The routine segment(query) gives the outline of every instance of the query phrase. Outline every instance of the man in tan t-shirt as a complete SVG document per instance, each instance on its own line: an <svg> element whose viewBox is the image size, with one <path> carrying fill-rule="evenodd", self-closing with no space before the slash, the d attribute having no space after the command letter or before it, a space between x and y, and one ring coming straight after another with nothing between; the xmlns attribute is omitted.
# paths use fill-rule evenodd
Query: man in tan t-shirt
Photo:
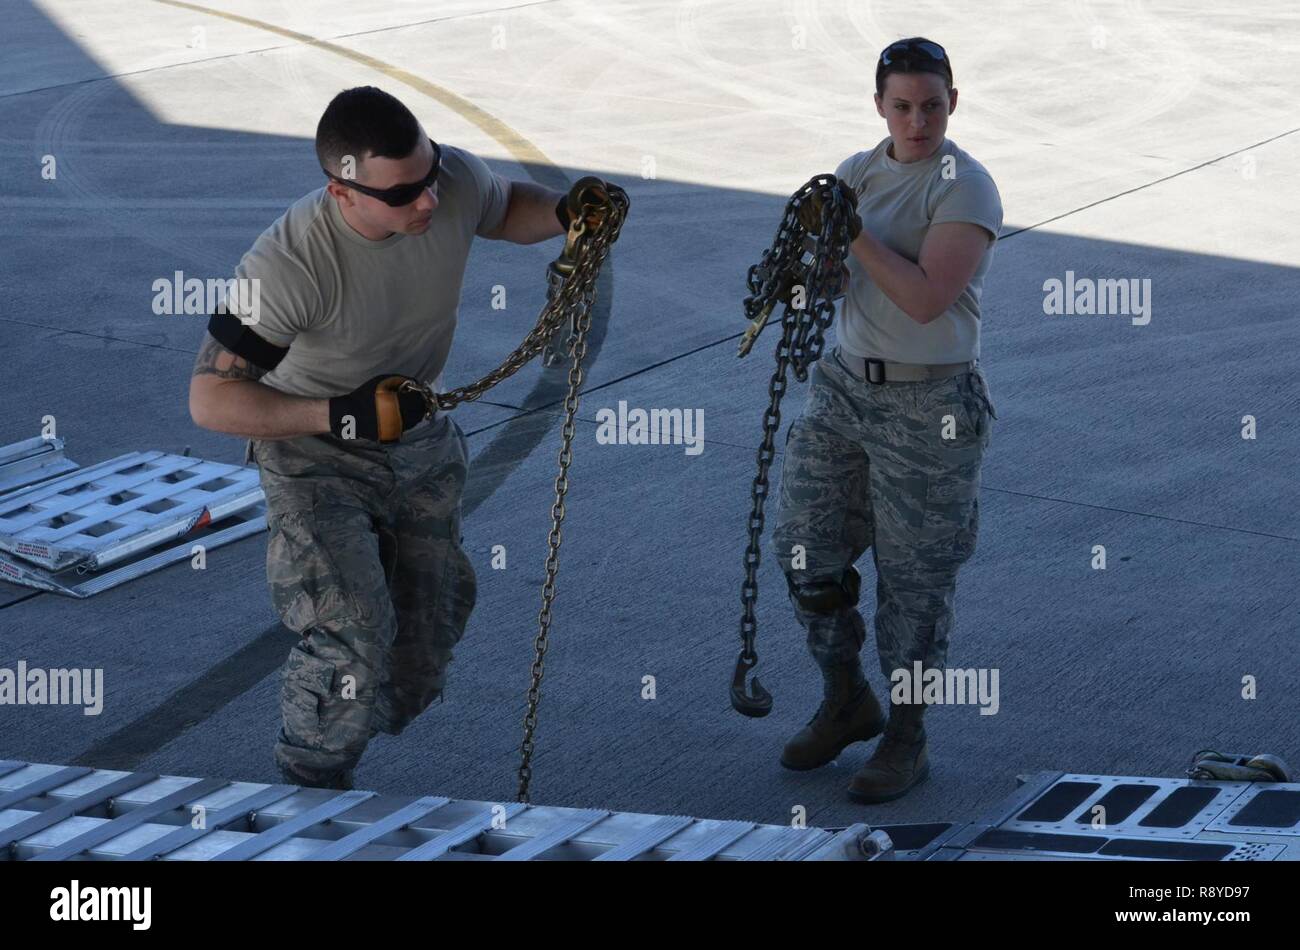
<svg viewBox="0 0 1300 950"><path fill-rule="evenodd" d="M438 390L454 332L463 273L474 236L528 245L565 233L576 202L535 184L504 179L469 151L433 142L402 102L372 86L344 90L330 102L316 130L316 152L329 184L297 201L257 239L236 268L241 295L213 316L192 374L189 409L198 426L249 438L268 504L267 574L274 604L286 626L300 636L286 663L281 699L283 722L275 747L275 759L287 782L350 789L353 769L376 731L397 734L443 692L446 670L477 598L475 573L461 545L460 502L469 464L466 438L449 415L427 417L423 397L397 388L411 378Z"/></svg>

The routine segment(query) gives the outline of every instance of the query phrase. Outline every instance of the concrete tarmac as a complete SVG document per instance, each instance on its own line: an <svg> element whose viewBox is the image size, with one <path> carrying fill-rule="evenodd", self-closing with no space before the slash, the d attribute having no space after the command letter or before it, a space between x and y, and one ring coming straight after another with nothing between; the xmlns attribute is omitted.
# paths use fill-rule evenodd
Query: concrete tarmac
<svg viewBox="0 0 1300 950"><path fill-rule="evenodd" d="M1290 80L1300 68L1300 13L1271 4L991 3L529 2L384 3L127 0L109 5L12 0L0 67L0 445L32 436L52 414L70 457L86 465L134 450L161 449L237 463L244 443L194 427L185 398L203 319L153 314L151 282L174 273L220 278L291 201L322 184L311 143L319 113L339 89L373 83L404 99L435 138L474 150L502 175L556 186L590 172L626 186L633 209L607 273L581 408L538 739L534 802L782 823L801 805L814 825L970 819L1014 790L1016 774L1041 770L1179 776L1196 749L1300 755L1296 607L1300 552L1295 469L1300 453L1300 325L1294 320L1300 261L1300 137ZM1006 220L983 296L982 360L998 414L983 474L979 550L961 574L949 664L999 671L998 714L967 705L931 711L932 779L898 802L871 808L850 803L843 789L870 747L854 746L834 766L798 775L776 763L781 745L817 708L820 684L767 549L760 579L760 675L777 699L771 717L748 721L730 710L726 689L736 650L746 517L775 335L770 328L747 360L736 360L745 272L767 246L790 191L887 134L870 98L875 55L889 41L919 33L941 42L952 56L960 99L948 135L990 169L1001 192ZM206 572L178 565L82 602L0 584L0 666L103 668L107 696L99 717L69 706L0 708L0 757L274 781L269 748L278 725L279 668L293 640L270 608L262 535L211 552ZM455 415L474 449L465 532L481 591L445 697L399 737L378 737L356 773L359 788L482 799L512 798L557 456L563 374L534 365ZM494 366L533 324L558 241L527 247L478 241L470 260L446 383L460 385ZM597 444L596 412L627 405L704 411L705 449ZM1151 280L1152 317L1045 315L1044 282L1067 277ZM863 610L870 617L875 579L866 557ZM866 664L879 693L887 688L868 641ZM782 414L793 419L806 391L793 385ZM493 546L507 546L507 569L491 569ZM1092 569L1094 545L1106 546L1107 570ZM496 285L508 290L505 310L489 306Z"/></svg>

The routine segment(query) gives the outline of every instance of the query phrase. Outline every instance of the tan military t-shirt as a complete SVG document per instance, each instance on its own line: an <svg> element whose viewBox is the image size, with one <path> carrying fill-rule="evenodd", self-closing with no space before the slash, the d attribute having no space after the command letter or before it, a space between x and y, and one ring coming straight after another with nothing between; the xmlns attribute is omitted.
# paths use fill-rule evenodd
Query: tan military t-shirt
<svg viewBox="0 0 1300 950"><path fill-rule="evenodd" d="M979 225L996 239L1002 226L1003 212L998 190L987 170L948 138L929 159L902 164L888 155L889 136L872 149L855 154L840 164L835 173L857 192L864 228L883 243L912 262L917 261L929 226L949 222L967 222ZM916 364L959 363L979 357L980 296L996 242L989 244L971 280L950 308L926 326L915 322L875 285L859 261L849 255L849 289L836 320L837 342L853 356Z"/></svg>
<svg viewBox="0 0 1300 950"><path fill-rule="evenodd" d="M259 236L236 268L236 278L260 278L258 321L251 328L266 341L289 350L277 367L262 378L262 382L288 394L322 398L346 394L381 372L412 376L438 389L453 337L464 269L473 238L497 228L506 212L507 194L482 159L465 150L442 145L442 168L435 186L439 204L425 233L412 236L397 233L375 242L356 233L343 218L334 199L322 188L301 198Z"/></svg>

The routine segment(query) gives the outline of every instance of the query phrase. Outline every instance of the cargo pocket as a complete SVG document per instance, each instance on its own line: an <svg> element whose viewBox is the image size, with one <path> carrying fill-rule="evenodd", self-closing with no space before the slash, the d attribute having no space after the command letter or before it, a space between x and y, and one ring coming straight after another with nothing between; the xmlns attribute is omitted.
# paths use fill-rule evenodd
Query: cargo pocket
<svg viewBox="0 0 1300 950"><path fill-rule="evenodd" d="M987 434L987 428L983 405L974 395L968 383L969 376L961 375L946 378L930 384L929 391L921 393L919 411L926 427L939 435L934 441L945 454L957 450L969 450L982 443ZM947 417L952 418L955 431L952 438L943 438L948 426Z"/></svg>
<svg viewBox="0 0 1300 950"><path fill-rule="evenodd" d="M463 637L468 621L477 602L477 579L472 563L457 540L453 539L439 545L443 552L442 576L439 583L435 605L435 631L432 639L435 646L446 653L449 659L452 650Z"/></svg>
<svg viewBox="0 0 1300 950"><path fill-rule="evenodd" d="M322 720L323 706L330 701L334 675L334 665L323 659L306 653L300 644L292 647L285 667L282 688L281 703L285 733L290 745L315 749L323 749L325 742Z"/></svg>
<svg viewBox="0 0 1300 950"><path fill-rule="evenodd" d="M976 383L976 374L970 374L959 377L959 393L970 427L982 450L988 443L990 432L990 419L989 404Z"/></svg>
<svg viewBox="0 0 1300 950"><path fill-rule="evenodd" d="M951 572L953 580L956 570L972 556L975 550L979 520L979 462L964 462L944 470L930 473L927 477L927 486L919 555L921 562L941 576L941 583L947 583L943 578Z"/></svg>
<svg viewBox="0 0 1300 950"><path fill-rule="evenodd" d="M321 542L314 511L307 509L296 509L268 515L267 575L274 607L286 627L300 635L310 627L359 615L356 602L326 544Z"/></svg>
<svg viewBox="0 0 1300 950"><path fill-rule="evenodd" d="M987 386L982 374L977 370L968 377L968 385L971 397L978 405L979 412L988 414L983 417L981 440L982 446L986 449L990 442L992 425L991 420L997 418L995 408L991 400Z"/></svg>
<svg viewBox="0 0 1300 950"><path fill-rule="evenodd" d="M972 386L977 395L984 403L990 415L993 419L997 418L996 410L990 396L986 380L980 371L977 370L971 374Z"/></svg>

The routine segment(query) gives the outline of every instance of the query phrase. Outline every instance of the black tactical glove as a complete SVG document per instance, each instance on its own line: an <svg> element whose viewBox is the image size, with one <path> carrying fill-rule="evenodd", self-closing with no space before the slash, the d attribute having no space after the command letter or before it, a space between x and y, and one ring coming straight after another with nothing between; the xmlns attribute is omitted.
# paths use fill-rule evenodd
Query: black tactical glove
<svg viewBox="0 0 1300 950"><path fill-rule="evenodd" d="M341 438L353 438L384 442L397 441L403 432L423 420L427 413L427 405L421 393L410 391L397 391L401 384L413 378L400 375L382 374L374 377L350 393L329 399L330 432Z"/></svg>
<svg viewBox="0 0 1300 950"><path fill-rule="evenodd" d="M824 204L819 193L815 192L802 202L797 211L799 222L807 232L820 235L824 216ZM857 214L857 195L843 180L837 179L837 188L849 203L851 210L849 221L849 241L856 240L862 229L861 217Z"/></svg>
<svg viewBox="0 0 1300 950"><path fill-rule="evenodd" d="M620 187L612 183L605 182L594 176L585 176L577 181L566 195L558 201L555 209L557 218L563 228L567 231L575 215L582 213L584 204L598 206L587 210L585 221L588 230L594 230L604 219L604 208L610 206L613 195L626 199L626 192Z"/></svg>

